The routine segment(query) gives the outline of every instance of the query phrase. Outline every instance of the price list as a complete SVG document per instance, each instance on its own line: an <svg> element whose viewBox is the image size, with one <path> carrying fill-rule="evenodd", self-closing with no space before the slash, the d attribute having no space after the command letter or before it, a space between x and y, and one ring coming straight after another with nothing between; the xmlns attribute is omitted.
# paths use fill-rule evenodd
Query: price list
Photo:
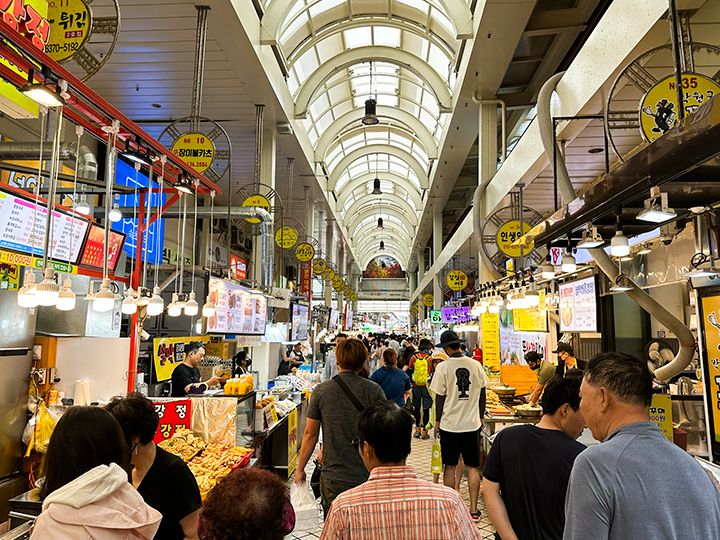
<svg viewBox="0 0 720 540"><path fill-rule="evenodd" d="M208 331L213 333L236 334L264 334L267 305L265 299L252 295L244 287L226 280L211 278L209 282L209 290L210 300L215 305L216 314L208 319Z"/></svg>
<svg viewBox="0 0 720 540"><path fill-rule="evenodd" d="M46 224L47 209L35 203L9 193L0 192L0 247L21 252L40 256L44 255L44 243ZM52 221L52 231L50 247L50 259L76 264L78 259L89 224L87 221L53 210Z"/></svg>

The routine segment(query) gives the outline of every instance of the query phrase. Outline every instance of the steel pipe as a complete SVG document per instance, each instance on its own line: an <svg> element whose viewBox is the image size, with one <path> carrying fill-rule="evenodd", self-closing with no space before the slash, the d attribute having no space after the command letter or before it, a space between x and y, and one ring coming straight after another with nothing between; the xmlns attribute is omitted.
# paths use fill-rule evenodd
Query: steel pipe
<svg viewBox="0 0 720 540"><path fill-rule="evenodd" d="M78 161L78 177L96 180L97 176L98 166L96 158L93 152L86 146L82 145L77 150L77 143L61 143L59 150L59 159L62 161ZM43 160L52 159L52 148L43 148L42 156L40 156L40 144L35 142L31 143L19 142L0 142L0 160L35 160L39 159Z"/></svg>

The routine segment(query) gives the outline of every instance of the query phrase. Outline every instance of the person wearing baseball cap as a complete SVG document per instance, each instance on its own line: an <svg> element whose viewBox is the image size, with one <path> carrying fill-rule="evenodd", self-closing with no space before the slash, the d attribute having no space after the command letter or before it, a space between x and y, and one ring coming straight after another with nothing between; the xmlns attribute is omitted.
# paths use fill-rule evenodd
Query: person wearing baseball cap
<svg viewBox="0 0 720 540"><path fill-rule="evenodd" d="M556 374L562 376L579 376L585 370L587 363L586 361L577 359L574 355L574 351L572 345L564 342L559 342L553 353L558 355L559 362L556 370Z"/></svg>
<svg viewBox="0 0 720 540"><path fill-rule="evenodd" d="M480 514L477 507L481 482L480 469L480 431L485 409L487 379L482 364L464 355L460 347L462 341L454 331L448 330L441 334L440 341L436 346L443 349L449 358L437 365L430 387L435 396L435 432L440 434L440 441L443 466L443 483L450 488L455 487L455 473L461 455L468 470L468 484L470 500L470 512L474 521L479 520Z"/></svg>
<svg viewBox="0 0 720 540"><path fill-rule="evenodd" d="M538 381L530 396L529 401L530 405L536 405L547 384L554 376L556 368L553 363L546 361L537 351L528 351L524 356L525 361L530 369L537 372Z"/></svg>

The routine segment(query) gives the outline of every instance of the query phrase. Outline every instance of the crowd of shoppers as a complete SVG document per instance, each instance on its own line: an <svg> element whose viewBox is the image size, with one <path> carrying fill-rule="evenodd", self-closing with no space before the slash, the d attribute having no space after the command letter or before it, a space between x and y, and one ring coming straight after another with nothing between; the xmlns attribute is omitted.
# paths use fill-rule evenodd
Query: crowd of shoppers
<svg viewBox="0 0 720 540"><path fill-rule="evenodd" d="M667 440L647 415L653 392L652 376L645 361L620 353L602 353L586 363L576 358L569 344L559 343L557 369L534 353L525 355L529 366L538 371L538 384L530 398L543 404L540 423L507 428L496 434L484 467L482 495L499 539L587 539L690 540L720 537L720 493L700 465L688 454ZM487 379L482 363L464 353L457 333L446 330L436 345L427 340L384 345L344 336L337 340L335 356L336 373L313 391L294 482L305 484L305 470L322 432L324 442L319 493L326 518L321 539L480 539L477 526L480 483L480 429L484 414ZM292 531L296 520L286 483L267 471L248 469L233 472L218 483L202 506L197 483L184 462L152 443L159 419L152 403L139 393L111 401L106 407L72 407L61 417L51 438L46 459L46 475L41 489L42 511L32 530L31 539L113 538L226 540L235 539L280 540ZM429 422L440 437L444 485L423 481L407 463L413 435L426 429ZM458 496L457 474L462 462L467 467L470 508ZM373 348L382 347L383 364L367 379L368 360ZM586 448L576 440L587 425L600 444ZM414 392L415 417L407 410L409 389ZM433 415L427 415L426 396L434 402ZM403 370L398 365L398 354L407 359Z"/></svg>

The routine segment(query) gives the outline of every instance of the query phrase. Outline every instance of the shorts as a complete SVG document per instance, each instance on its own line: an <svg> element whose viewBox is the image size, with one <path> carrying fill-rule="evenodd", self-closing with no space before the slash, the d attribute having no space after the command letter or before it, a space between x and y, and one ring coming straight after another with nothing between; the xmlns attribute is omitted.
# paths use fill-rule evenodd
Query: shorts
<svg viewBox="0 0 720 540"><path fill-rule="evenodd" d="M442 459L443 465L452 466L457 466L461 454L466 467L480 467L480 461L481 446L480 441L480 429L470 432L462 432L458 433L445 431L440 428L440 439Z"/></svg>
<svg viewBox="0 0 720 540"><path fill-rule="evenodd" d="M432 405L432 399L426 386L412 386L412 403L415 410L424 409L430 409Z"/></svg>

